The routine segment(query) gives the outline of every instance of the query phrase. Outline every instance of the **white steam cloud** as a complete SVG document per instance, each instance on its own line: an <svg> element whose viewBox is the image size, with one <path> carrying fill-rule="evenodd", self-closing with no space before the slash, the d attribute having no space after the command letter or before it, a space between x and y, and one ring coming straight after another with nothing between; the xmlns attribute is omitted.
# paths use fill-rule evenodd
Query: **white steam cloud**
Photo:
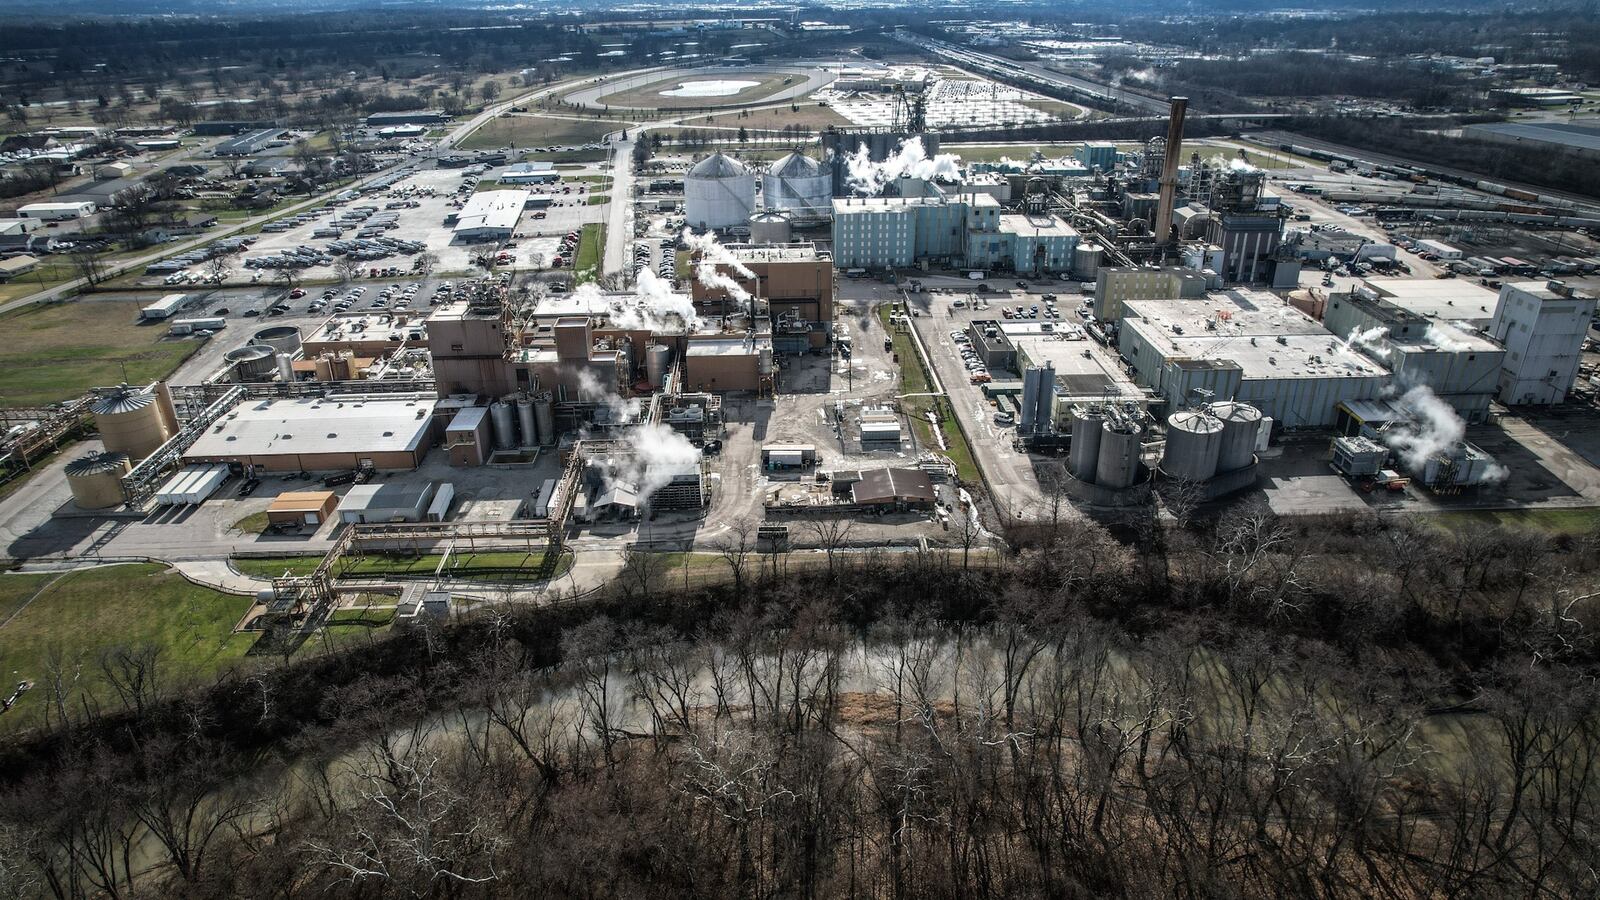
<svg viewBox="0 0 1600 900"><path fill-rule="evenodd" d="M613 309L610 315L611 324L618 328L662 331L680 321L686 331L696 330L701 324L691 298L672 290L671 284L648 269L640 270L635 286L635 296L633 304L624 303Z"/></svg>
<svg viewBox="0 0 1600 900"><path fill-rule="evenodd" d="M668 426L659 424L646 424L629 429L623 440L633 453L629 458L620 461L614 477L632 484L642 502L670 483L676 475L697 469L701 459L701 451L692 445L686 437Z"/></svg>
<svg viewBox="0 0 1600 900"><path fill-rule="evenodd" d="M1471 349L1471 345L1466 334L1453 326L1430 324L1424 335L1424 339L1441 350L1449 352L1461 352Z"/></svg>
<svg viewBox="0 0 1600 900"><path fill-rule="evenodd" d="M1387 358L1388 353L1378 342L1388 335L1386 328L1382 326L1375 326L1365 331L1352 330L1345 340L1342 349L1352 352L1359 350L1364 352L1373 357L1381 360Z"/></svg>
<svg viewBox="0 0 1600 900"><path fill-rule="evenodd" d="M642 408L641 402L636 398L621 398L610 386L604 385L593 372L585 367L576 370L579 398L586 401L604 403L610 414L609 424L621 424L636 420L640 415Z"/></svg>
<svg viewBox="0 0 1600 900"><path fill-rule="evenodd" d="M719 242L712 232L696 235L686 229L683 234L683 239L691 253L698 253L699 257L694 270L694 276L697 282L709 290L722 290L737 303L748 304L751 298L750 293L733 277L723 271L723 267L744 278L755 279L755 273Z"/></svg>
<svg viewBox="0 0 1600 900"><path fill-rule="evenodd" d="M1428 460L1437 455L1451 451L1465 438L1465 423L1451 406L1440 398L1426 385L1417 385L1407 390L1400 398L1400 403L1411 415L1411 420L1393 425L1382 433L1383 442L1396 453L1413 472L1423 472ZM1505 479L1510 473L1500 464L1489 464L1480 475L1476 483L1496 483Z"/></svg>
<svg viewBox="0 0 1600 900"><path fill-rule="evenodd" d="M873 162L865 144L859 145L857 151L846 158L847 181L858 195L875 196L881 194L886 186L902 177L910 177L928 180L957 180L960 176L959 157L952 154L938 154L929 158L921 138L915 135L904 140L895 154L882 162Z"/></svg>
<svg viewBox="0 0 1600 900"><path fill-rule="evenodd" d="M1245 173L1252 173L1260 171L1257 167L1239 158L1232 158L1229 162L1229 169L1234 172Z"/></svg>

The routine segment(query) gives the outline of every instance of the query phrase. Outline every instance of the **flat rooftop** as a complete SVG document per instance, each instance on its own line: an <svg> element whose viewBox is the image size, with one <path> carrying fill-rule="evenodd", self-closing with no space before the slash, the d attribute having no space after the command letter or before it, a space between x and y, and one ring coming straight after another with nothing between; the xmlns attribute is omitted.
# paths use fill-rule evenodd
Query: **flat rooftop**
<svg viewBox="0 0 1600 900"><path fill-rule="evenodd" d="M1369 278L1363 283L1380 297L1407 311L1426 318L1448 320L1491 319L1498 301L1497 292L1461 279L1437 279Z"/></svg>
<svg viewBox="0 0 1600 900"><path fill-rule="evenodd" d="M742 336L734 337L700 338L691 339L687 346L687 356L718 356L733 357L754 355L763 347L771 348L770 339L748 339Z"/></svg>
<svg viewBox="0 0 1600 900"><path fill-rule="evenodd" d="M1296 332L1286 332L1271 336L1209 333L1175 335L1147 319L1125 320L1122 327L1140 333L1168 359L1183 358L1210 361L1231 360L1239 365L1245 379L1282 380L1301 378L1325 378L1385 377L1390 373L1386 369L1325 331L1319 335Z"/></svg>
<svg viewBox="0 0 1600 900"><path fill-rule="evenodd" d="M475 193L460 212L454 230L458 232L485 229L513 230L517 223L531 194L521 190L492 190Z"/></svg>
<svg viewBox="0 0 1600 900"><path fill-rule="evenodd" d="M429 428L436 399L343 399L331 398L272 399L242 403L210 427L184 455L196 458L327 452L409 452L421 447Z"/></svg>
<svg viewBox="0 0 1600 900"><path fill-rule="evenodd" d="M317 343L369 341L387 339L398 341L409 338L413 332L420 332L425 339L425 317L421 314L404 315L360 313L356 314L339 314L322 323L315 332L303 339L307 343ZM399 324L403 318L405 325Z"/></svg>
<svg viewBox="0 0 1600 900"><path fill-rule="evenodd" d="M1138 317L1160 332L1176 337L1212 336L1226 338L1254 336L1272 338L1282 335L1311 335L1332 337L1323 326L1304 313L1290 306L1282 299L1269 293L1246 290L1235 290L1208 294L1202 298L1165 300L1135 300L1124 303L1124 321Z"/></svg>
<svg viewBox="0 0 1600 900"><path fill-rule="evenodd" d="M1099 399L1111 394L1122 397L1143 397L1145 392L1124 374L1120 360L1113 352L1090 340L1063 340L1039 334L1012 337L1013 342L1034 366L1049 362L1055 371L1058 395L1070 400L1089 398Z"/></svg>
<svg viewBox="0 0 1600 900"><path fill-rule="evenodd" d="M724 245L738 260L745 262L806 261L831 260L831 252L822 250L812 243L792 243L780 245L759 245L737 244Z"/></svg>
<svg viewBox="0 0 1600 900"><path fill-rule="evenodd" d="M1058 216L1052 215L1009 214L999 215L999 230L1004 233L1012 233L1024 236L1059 237L1077 237L1079 233Z"/></svg>

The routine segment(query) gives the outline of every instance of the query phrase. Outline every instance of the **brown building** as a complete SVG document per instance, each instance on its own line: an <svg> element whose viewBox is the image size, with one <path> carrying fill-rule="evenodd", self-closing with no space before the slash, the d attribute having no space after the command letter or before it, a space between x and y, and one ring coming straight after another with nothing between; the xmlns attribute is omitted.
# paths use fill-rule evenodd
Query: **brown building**
<svg viewBox="0 0 1600 900"><path fill-rule="evenodd" d="M765 301L773 320L773 348L780 353L798 353L827 346L833 316L834 294L834 268L831 254L807 243L769 246L729 245L730 253L755 275L754 279L739 274L725 265L718 267L759 300ZM696 307L704 316L719 316L742 312L723 289L708 288L695 281L691 295Z"/></svg>
<svg viewBox="0 0 1600 900"><path fill-rule="evenodd" d="M487 407L475 406L460 409L448 424L445 434L445 442L451 466L481 466L487 462L492 452L491 437L491 421Z"/></svg>
<svg viewBox="0 0 1600 900"><path fill-rule="evenodd" d="M920 470L900 468L887 468L862 471L860 479L853 484L851 490L853 502L860 505L902 510L911 509L924 510L934 508L937 498L930 476Z"/></svg>
<svg viewBox="0 0 1600 900"><path fill-rule="evenodd" d="M273 500L267 511L268 522L272 525L320 525L332 515L338 504L338 496L332 491L292 491L281 494Z"/></svg>
<svg viewBox="0 0 1600 900"><path fill-rule="evenodd" d="M464 301L439 308L427 321L426 338L439 394L470 393L499 397L530 386L519 385L512 367L507 360L509 324L499 308L474 307Z"/></svg>
<svg viewBox="0 0 1600 900"><path fill-rule="evenodd" d="M369 467L382 470L409 470L417 467L433 442L433 414L436 400L399 396L348 400L303 398L246 401L215 422L184 454L185 463L233 463L263 471L329 471Z"/></svg>

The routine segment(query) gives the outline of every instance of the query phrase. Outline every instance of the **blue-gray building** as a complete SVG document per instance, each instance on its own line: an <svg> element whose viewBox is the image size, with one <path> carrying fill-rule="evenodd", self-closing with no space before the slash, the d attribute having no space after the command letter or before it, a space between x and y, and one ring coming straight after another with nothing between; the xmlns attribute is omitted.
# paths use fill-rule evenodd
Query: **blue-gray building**
<svg viewBox="0 0 1600 900"><path fill-rule="evenodd" d="M925 260L938 265L1004 270L1030 274L1069 271L1079 235L1059 217L1046 213L1024 214L1007 212L991 194L979 193L946 196L935 188L925 196L834 199L833 246L835 267L872 269L912 267Z"/></svg>

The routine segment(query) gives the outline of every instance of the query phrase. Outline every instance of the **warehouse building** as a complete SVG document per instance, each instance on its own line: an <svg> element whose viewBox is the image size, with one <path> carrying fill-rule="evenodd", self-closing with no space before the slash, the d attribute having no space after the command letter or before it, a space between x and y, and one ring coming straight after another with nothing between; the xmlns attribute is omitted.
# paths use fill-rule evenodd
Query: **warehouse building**
<svg viewBox="0 0 1600 900"><path fill-rule="evenodd" d="M435 125L450 121L450 116L440 110L413 110L408 111L371 113L366 117L365 124L370 127L378 127L404 125Z"/></svg>
<svg viewBox="0 0 1600 900"><path fill-rule="evenodd" d="M496 241L509 240L513 235L530 195L527 191L517 190L480 191L473 195L458 215L454 230L454 237L465 242Z"/></svg>
<svg viewBox="0 0 1600 900"><path fill-rule="evenodd" d="M70 202L43 202L24 205L18 208L17 215L22 218L50 221L62 221L78 219L93 215L96 211L96 203L89 201L72 201Z"/></svg>
<svg viewBox="0 0 1600 900"><path fill-rule="evenodd" d="M243 403L211 426L183 456L188 463L230 463L261 471L277 472L345 470L366 467L383 470L409 470L417 467L432 443L432 415L437 401L431 397L333 396L322 398L271 399Z"/></svg>
<svg viewBox="0 0 1600 900"><path fill-rule="evenodd" d="M1270 295L1236 291L1195 301L1138 301L1127 303L1118 336L1120 351L1135 369L1135 381L1164 397L1169 412L1203 397L1214 401L1237 400L1254 406L1264 415L1290 429L1330 427L1335 421L1340 400L1379 398L1393 383L1388 369L1330 335L1320 324Z"/></svg>
<svg viewBox="0 0 1600 900"><path fill-rule="evenodd" d="M275 128L261 128L223 142L217 146L213 152L215 156L231 157L251 155L263 149L281 133Z"/></svg>
<svg viewBox="0 0 1600 900"><path fill-rule="evenodd" d="M538 161L519 163L508 167L499 174L497 181L506 184L545 184L558 182L560 175L549 162Z"/></svg>
<svg viewBox="0 0 1600 900"><path fill-rule="evenodd" d="M1499 401L1509 405L1545 405L1563 402L1578 373L1582 348L1595 308L1595 298L1575 291L1560 281L1509 283L1502 287L1489 332L1506 347L1506 356L1499 383Z"/></svg>
<svg viewBox="0 0 1600 900"><path fill-rule="evenodd" d="M1485 331L1492 322L1499 295L1494 291L1464 279L1370 278L1362 282L1356 293L1380 299L1410 313L1432 320ZM1349 333L1329 326L1339 336ZM1329 297L1330 304L1338 300L1341 295Z"/></svg>
<svg viewBox="0 0 1600 900"><path fill-rule="evenodd" d="M434 483L420 483L383 482L353 485L338 505L337 512L340 521L347 524L376 524L402 522L420 522L425 519L435 490Z"/></svg>

